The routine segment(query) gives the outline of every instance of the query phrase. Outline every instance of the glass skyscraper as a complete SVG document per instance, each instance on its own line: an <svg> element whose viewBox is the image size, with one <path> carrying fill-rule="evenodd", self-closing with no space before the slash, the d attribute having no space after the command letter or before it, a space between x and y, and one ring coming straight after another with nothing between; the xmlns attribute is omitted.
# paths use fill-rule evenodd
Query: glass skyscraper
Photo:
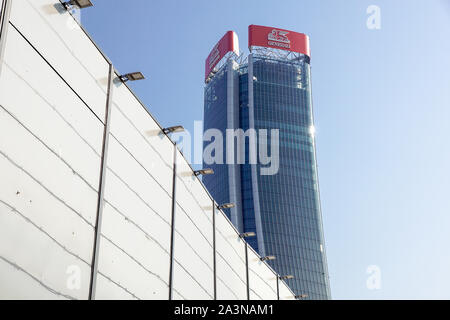
<svg viewBox="0 0 450 320"><path fill-rule="evenodd" d="M269 137L265 140L268 151L278 149L279 158L276 171L269 174L261 172L270 165L259 160L256 164L250 162L251 139L245 138L245 163L235 161L227 164L228 147L223 150L223 162L210 163L204 162L204 167L215 169L215 174L202 179L217 203L235 203L237 207L227 210L227 215L240 232L256 232L256 237L247 239L250 245L262 256L274 255L277 259L268 262L280 275L293 275L295 279L287 280L287 284L299 295L307 295L307 299L331 299L323 232L315 147L310 64L310 57L306 54L270 48L251 47L251 52L246 58L233 55L226 56L222 65L215 68L208 78L205 90L204 119L204 132L214 128L223 133L223 143L226 144L226 129L243 130L255 129L258 134L258 146L261 147L261 129L266 129ZM279 140L272 140L270 136L278 128ZM205 151L213 139L204 143Z"/></svg>

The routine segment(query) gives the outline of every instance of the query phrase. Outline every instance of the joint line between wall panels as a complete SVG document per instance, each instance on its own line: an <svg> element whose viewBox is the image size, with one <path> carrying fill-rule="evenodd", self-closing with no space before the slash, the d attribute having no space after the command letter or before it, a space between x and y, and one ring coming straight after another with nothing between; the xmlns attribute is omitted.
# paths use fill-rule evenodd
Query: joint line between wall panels
<svg viewBox="0 0 450 320"><path fill-rule="evenodd" d="M176 192L177 170L177 146L175 142L174 146L173 165L173 172L172 195L172 202L171 225L171 229L170 252L170 258L169 281L169 300L173 300L173 284L174 262L174 251L175 229L175 218L177 202L176 201Z"/></svg>
<svg viewBox="0 0 450 320"><path fill-rule="evenodd" d="M106 105L105 120L101 161L99 186L98 193L98 198L97 213L94 234L94 241L91 268L90 284L89 289L89 300L95 300L95 296L97 276L98 269L99 251L101 235L101 228L102 216L105 202L104 199L104 194L106 175L108 151L110 132L111 104L112 98L114 70L112 65L110 64L109 68L108 89Z"/></svg>
<svg viewBox="0 0 450 320"><path fill-rule="evenodd" d="M10 13L11 9L11 0L3 0L3 2L1 6L0 27L0 74L1 76L1 72L3 63L3 58L5 50L7 33L8 29Z"/></svg>

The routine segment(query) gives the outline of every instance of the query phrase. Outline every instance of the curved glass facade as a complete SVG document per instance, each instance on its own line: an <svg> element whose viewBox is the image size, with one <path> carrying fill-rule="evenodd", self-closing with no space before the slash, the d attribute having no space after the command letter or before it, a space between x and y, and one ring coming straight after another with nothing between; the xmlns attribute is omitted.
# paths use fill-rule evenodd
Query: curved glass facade
<svg viewBox="0 0 450 320"><path fill-rule="evenodd" d="M204 108L204 132L208 129L216 129L223 133L227 128L227 73L225 68L215 76L213 83L212 81L205 89ZM212 168L216 174L204 176L202 180L208 187L208 189L214 199L221 204L230 202L229 193L229 184L228 171L225 165L223 165L223 156L222 161L218 161L218 163L204 163L204 167ZM230 217L229 210L225 210L229 219ZM205 142L205 147L211 142ZM214 152L212 156L217 156Z"/></svg>
<svg viewBox="0 0 450 320"><path fill-rule="evenodd" d="M313 130L313 116L309 57L301 55L294 59L277 58L273 56L252 54L248 60L248 64L243 64L236 70L238 74L239 102L231 105L227 99L219 102L218 93L235 85L228 82L232 78L219 75L231 71L225 67L214 77L205 89L205 129L216 128L222 131L225 138L225 129L265 129L269 132L273 129L279 129L279 171L273 175L261 175L261 164L253 165L249 163L249 140L245 141L246 163L240 165L239 175L240 199L237 216L242 222L241 232L255 232L257 237L248 239L249 244L262 255L275 255L277 260L270 261L271 266L281 275L293 275L294 279L285 281L298 295L306 294L309 299L331 299L321 216L320 201ZM204 182L214 198L227 202L230 200L230 184L227 180L228 165L213 165L216 175L205 177ZM226 124L231 112L239 115L239 125L232 128ZM270 137L267 142L268 150L272 149ZM210 99L215 91L218 100Z"/></svg>

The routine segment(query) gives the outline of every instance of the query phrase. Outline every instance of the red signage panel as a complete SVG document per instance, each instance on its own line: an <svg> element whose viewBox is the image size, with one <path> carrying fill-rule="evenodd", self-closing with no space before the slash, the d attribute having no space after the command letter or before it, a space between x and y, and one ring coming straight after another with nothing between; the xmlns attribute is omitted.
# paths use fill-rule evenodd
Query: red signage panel
<svg viewBox="0 0 450 320"><path fill-rule="evenodd" d="M238 38L235 32L231 31L228 31L215 46L211 52L206 60L205 65L205 80L209 75L214 68L225 55L229 52L234 52L239 56L239 47Z"/></svg>
<svg viewBox="0 0 450 320"><path fill-rule="evenodd" d="M249 25L249 48L253 46L267 47L291 51L304 54L310 56L309 37L305 34L282 29L262 26L254 25Z"/></svg>

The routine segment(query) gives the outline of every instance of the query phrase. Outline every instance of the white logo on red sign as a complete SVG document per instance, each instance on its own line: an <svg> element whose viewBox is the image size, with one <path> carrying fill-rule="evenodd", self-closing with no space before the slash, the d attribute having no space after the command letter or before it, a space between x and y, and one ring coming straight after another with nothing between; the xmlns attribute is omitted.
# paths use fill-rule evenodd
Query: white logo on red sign
<svg viewBox="0 0 450 320"><path fill-rule="evenodd" d="M220 52L218 46L217 44L212 51L209 60L209 65L211 69L217 61L218 62L219 57L220 59Z"/></svg>
<svg viewBox="0 0 450 320"><path fill-rule="evenodd" d="M268 34L268 44L272 46L276 46L284 48L290 48L290 44L291 42L287 36L288 33L289 35L289 32L280 30L273 29L271 33Z"/></svg>

